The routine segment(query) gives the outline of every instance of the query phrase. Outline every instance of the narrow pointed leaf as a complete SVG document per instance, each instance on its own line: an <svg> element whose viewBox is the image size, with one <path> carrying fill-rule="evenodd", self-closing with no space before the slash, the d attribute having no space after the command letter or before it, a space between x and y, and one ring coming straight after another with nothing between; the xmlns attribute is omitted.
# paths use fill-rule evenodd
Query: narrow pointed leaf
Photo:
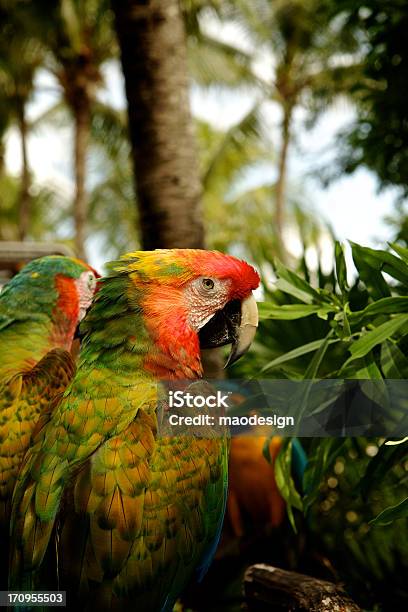
<svg viewBox="0 0 408 612"><path fill-rule="evenodd" d="M290 351L276 358L267 364L262 368L261 372L263 372L274 367L276 367L291 360L314 351L318 350L322 344L326 340L323 338L318 340L308 343ZM332 344L341 341L337 338L328 341L328 344Z"/></svg>
<svg viewBox="0 0 408 612"><path fill-rule="evenodd" d="M335 309L329 306L325 306L309 304L293 304L279 306L279 305L268 303L261 303L258 305L259 311L259 315L261 319L272 319L289 320L303 318L315 314L321 314L330 312Z"/></svg>
<svg viewBox="0 0 408 612"><path fill-rule="evenodd" d="M339 286L343 294L346 294L348 291L347 276L347 270L343 247L337 240L335 243L335 251L336 271L336 275Z"/></svg>
<svg viewBox="0 0 408 612"><path fill-rule="evenodd" d="M369 524L374 525L386 525L396 520L408 517L408 496L398 504L387 508L384 510L372 520L371 520Z"/></svg>
<svg viewBox="0 0 408 612"><path fill-rule="evenodd" d="M293 479L291 470L292 450L292 440L287 440L284 443L275 461L275 475L276 483L282 496L285 500L287 504L287 511L290 522L295 532L297 532L295 521L292 508L295 508L302 511L303 507L301 496L297 490Z"/></svg>
<svg viewBox="0 0 408 612"><path fill-rule="evenodd" d="M397 315L396 317L386 322L374 329L365 333L357 340L350 345L349 349L351 356L347 361L345 365L358 358L363 357L376 346L392 336L396 332L404 325L408 323L407 315Z"/></svg>
<svg viewBox="0 0 408 612"><path fill-rule="evenodd" d="M284 266L278 261L276 261L275 264L276 271L279 278L285 280L288 284L297 289L303 294L307 296L311 296L306 300L311 302L311 298L313 298L320 302L322 301L322 295L312 287L303 279L295 273L290 270Z"/></svg>

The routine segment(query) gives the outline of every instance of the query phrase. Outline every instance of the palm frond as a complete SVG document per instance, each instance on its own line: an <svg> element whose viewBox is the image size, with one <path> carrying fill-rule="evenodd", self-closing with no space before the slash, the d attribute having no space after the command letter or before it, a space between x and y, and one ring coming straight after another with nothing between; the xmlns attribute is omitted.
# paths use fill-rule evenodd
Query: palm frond
<svg viewBox="0 0 408 612"><path fill-rule="evenodd" d="M218 139L211 156L207 161L206 166L202 175L202 181L205 190L209 189L213 180L218 180L221 174L226 182L231 182L233 176L239 168L255 162L270 159L272 156L266 144L265 132L265 128L260 107L260 103L256 103L243 118Z"/></svg>
<svg viewBox="0 0 408 612"><path fill-rule="evenodd" d="M244 51L215 38L208 34L201 32L195 37L190 37L188 41L188 59L190 72L195 82L203 86L220 85L232 88L241 88L246 85L257 85L259 80L252 69L252 56Z"/></svg>

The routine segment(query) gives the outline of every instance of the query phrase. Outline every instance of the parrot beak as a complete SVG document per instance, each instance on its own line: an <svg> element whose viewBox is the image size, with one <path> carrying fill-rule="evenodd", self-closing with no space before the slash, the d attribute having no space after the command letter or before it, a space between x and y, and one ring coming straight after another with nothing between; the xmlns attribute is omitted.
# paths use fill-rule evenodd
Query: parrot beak
<svg viewBox="0 0 408 612"><path fill-rule="evenodd" d="M200 346L203 349L207 349L219 347L232 343L231 351L225 367L234 363L247 351L255 335L258 324L258 311L255 299L252 294L242 301L237 300L233 300L226 305L223 309L217 312L199 332Z"/></svg>
<svg viewBox="0 0 408 612"><path fill-rule="evenodd" d="M241 314L239 327L236 328L236 338L232 344L230 353L224 368L225 368L234 363L248 350L254 338L258 325L258 311L256 302L254 297L252 294L241 302Z"/></svg>

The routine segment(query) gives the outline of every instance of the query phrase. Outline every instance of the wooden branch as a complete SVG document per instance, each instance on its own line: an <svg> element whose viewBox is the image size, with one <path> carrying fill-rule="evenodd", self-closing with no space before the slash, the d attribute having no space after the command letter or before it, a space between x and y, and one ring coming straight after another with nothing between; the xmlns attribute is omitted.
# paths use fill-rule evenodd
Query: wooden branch
<svg viewBox="0 0 408 612"><path fill-rule="evenodd" d="M258 564L248 568L244 577L244 588L247 610L254 612L315 612L361 612L360 608L350 599L341 586L325 581L301 574L284 570L263 564Z"/></svg>

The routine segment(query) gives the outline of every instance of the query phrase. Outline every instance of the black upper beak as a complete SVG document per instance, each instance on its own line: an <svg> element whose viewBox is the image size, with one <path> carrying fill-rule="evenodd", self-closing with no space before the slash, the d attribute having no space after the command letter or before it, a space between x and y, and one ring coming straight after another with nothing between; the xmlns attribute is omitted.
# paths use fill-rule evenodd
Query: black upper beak
<svg viewBox="0 0 408 612"><path fill-rule="evenodd" d="M237 300L233 300L226 305L223 309L217 312L199 332L200 347L204 349L220 347L228 344L232 345L229 357L225 365L225 367L234 363L247 351L255 335L258 323L258 312L256 302L252 294L242 301Z"/></svg>

